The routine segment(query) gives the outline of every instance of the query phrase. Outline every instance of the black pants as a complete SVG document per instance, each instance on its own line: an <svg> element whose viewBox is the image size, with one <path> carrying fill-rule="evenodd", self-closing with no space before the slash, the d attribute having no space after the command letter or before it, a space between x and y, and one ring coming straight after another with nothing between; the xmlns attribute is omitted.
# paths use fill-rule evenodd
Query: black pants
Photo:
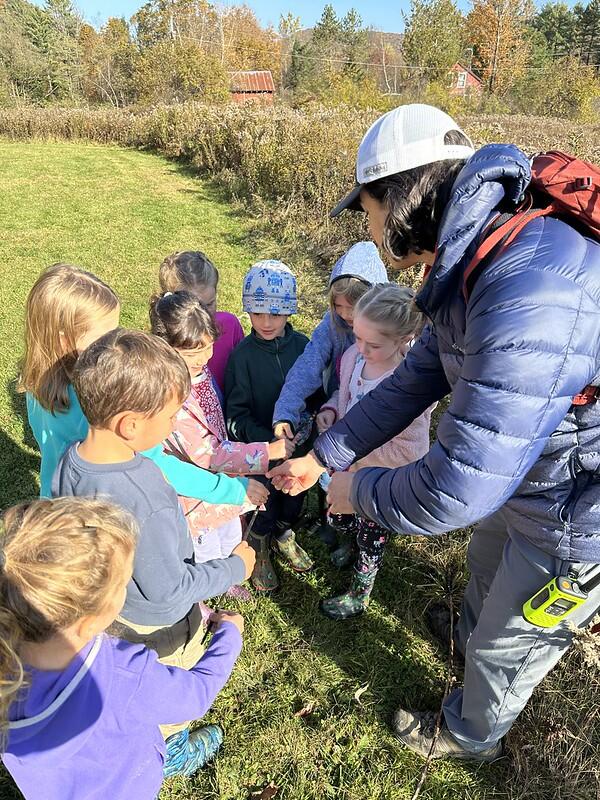
<svg viewBox="0 0 600 800"><path fill-rule="evenodd" d="M259 512L254 523L253 532L259 535L271 534L278 538L286 531L297 523L301 515L306 492L294 496L284 493L274 488L271 481L261 476L252 476L268 487L270 493L266 505L265 511Z"/></svg>

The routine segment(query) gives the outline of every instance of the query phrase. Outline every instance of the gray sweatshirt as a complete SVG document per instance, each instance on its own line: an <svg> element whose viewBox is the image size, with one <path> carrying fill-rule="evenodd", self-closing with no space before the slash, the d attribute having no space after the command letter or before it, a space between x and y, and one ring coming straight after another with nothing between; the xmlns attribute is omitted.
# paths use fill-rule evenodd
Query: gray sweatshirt
<svg viewBox="0 0 600 800"><path fill-rule="evenodd" d="M54 474L52 485L52 496L104 497L130 511L137 520L140 532L135 555L132 579L127 588L127 597L120 616L137 625L167 626L181 620L195 603L223 593L233 585L240 583L245 579L245 564L237 555L196 565L194 560L193 547L186 520L178 501L176 492L166 480L158 467L149 459L139 454L129 461L111 464L95 464L83 460L77 453L77 445L73 445L62 458Z"/></svg>

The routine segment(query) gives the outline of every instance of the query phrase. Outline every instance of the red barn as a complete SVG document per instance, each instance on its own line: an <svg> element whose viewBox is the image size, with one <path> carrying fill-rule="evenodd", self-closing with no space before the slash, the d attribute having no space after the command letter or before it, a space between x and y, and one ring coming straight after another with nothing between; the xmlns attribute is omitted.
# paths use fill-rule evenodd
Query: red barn
<svg viewBox="0 0 600 800"><path fill-rule="evenodd" d="M230 90L233 101L239 104L244 104L250 102L257 102L270 105L273 104L274 93L275 89L272 74L268 69L261 71L237 71L230 74Z"/></svg>
<svg viewBox="0 0 600 800"><path fill-rule="evenodd" d="M459 62L456 62L451 69L449 74L450 82L450 95L466 96L470 94L480 94L483 89L483 82L468 68Z"/></svg>

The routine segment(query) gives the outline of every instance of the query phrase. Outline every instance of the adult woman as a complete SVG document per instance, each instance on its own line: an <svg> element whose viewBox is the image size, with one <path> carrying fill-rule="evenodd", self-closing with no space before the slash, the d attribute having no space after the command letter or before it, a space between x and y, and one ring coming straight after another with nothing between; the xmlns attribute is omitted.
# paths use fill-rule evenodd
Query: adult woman
<svg viewBox="0 0 600 800"><path fill-rule="evenodd" d="M421 261L430 269L416 302L431 322L398 370L315 442L314 453L278 468L279 480L291 491L307 487L324 468L340 471L405 428L425 407L451 393L450 405L438 424L437 439L424 459L396 470L370 469L334 473L328 494L333 512L355 511L396 532L414 535L436 535L480 521L468 547L471 572L456 633L456 647L465 657L465 683L444 702L444 724L433 755L490 761L501 753L501 741L538 683L567 650L573 637L566 621L548 629L532 625L523 618L522 605L553 576L569 573L583 579L600 561L600 486L593 477L599 466L600 408L594 403L575 407L571 400L588 385L600 383L600 245L557 218L535 218L483 268L469 294L464 291L465 271L478 245L501 212L516 206L530 182L530 163L523 153L512 145L490 145L474 153L466 136L450 118L437 109L421 105L399 107L373 124L358 148L357 185L332 213L348 208L367 212L373 237L401 269ZM431 743L433 713L398 710L394 718L395 733L411 748L426 755ZM585 626L600 605L599 588L568 619L576 625Z"/></svg>

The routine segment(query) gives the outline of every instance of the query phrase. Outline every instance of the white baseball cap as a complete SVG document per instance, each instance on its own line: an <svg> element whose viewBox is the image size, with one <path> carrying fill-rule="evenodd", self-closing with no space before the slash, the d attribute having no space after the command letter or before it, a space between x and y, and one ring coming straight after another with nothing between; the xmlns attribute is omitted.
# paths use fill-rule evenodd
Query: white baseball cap
<svg viewBox="0 0 600 800"><path fill-rule="evenodd" d="M356 166L356 185L350 193L342 199L330 214L332 218L349 208L355 210L360 210L359 195L363 186L378 179L434 162L452 159L468 159L474 152L472 142L450 116L435 107L423 104L407 104L394 109L380 117L369 129L363 138L358 150ZM447 144L444 139L449 132L460 132L470 145Z"/></svg>

